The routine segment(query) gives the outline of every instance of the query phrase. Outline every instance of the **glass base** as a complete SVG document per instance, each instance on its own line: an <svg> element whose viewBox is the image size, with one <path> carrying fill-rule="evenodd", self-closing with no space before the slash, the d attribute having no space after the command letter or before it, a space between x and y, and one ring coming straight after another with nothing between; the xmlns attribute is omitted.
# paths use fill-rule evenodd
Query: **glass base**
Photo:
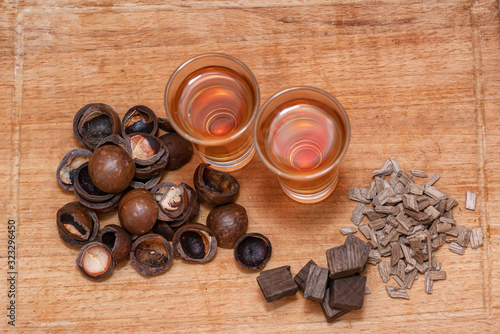
<svg viewBox="0 0 500 334"><path fill-rule="evenodd" d="M285 184L279 179L280 184L283 190L287 196L296 201L302 203L310 204L319 202L327 198L335 189L338 183L339 174L337 171L331 181L326 187L319 191L314 193L308 192L307 193L298 191L289 187Z"/></svg>
<svg viewBox="0 0 500 334"><path fill-rule="evenodd" d="M205 162L211 165L214 169L222 171L227 172L238 170L246 166L252 159L255 154L255 147L252 143L250 148L241 156L237 159L228 161L214 160L204 155L198 151L200 158Z"/></svg>

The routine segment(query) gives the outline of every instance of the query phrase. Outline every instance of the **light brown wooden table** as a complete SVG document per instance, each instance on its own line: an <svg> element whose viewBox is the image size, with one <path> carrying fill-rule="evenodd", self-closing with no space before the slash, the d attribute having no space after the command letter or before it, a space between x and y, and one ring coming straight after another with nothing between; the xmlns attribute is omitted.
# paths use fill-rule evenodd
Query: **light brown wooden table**
<svg viewBox="0 0 500 334"><path fill-rule="evenodd" d="M7 257L8 219L16 220L17 246L16 328L24 332L73 332L82 330L120 332L225 332L230 333L368 331L495 332L499 323L499 289L500 119L500 24L498 0L347 0L167 1L7 0L0 3L0 218L0 290L0 331L11 330L5 313L8 306ZM421 275L410 292L410 301L389 299L375 266L367 268L368 285L372 293L365 298L365 306L328 325L318 304L303 299L301 294L272 303L265 303L255 279L258 273L244 271L236 265L230 250L220 249L212 263L194 266L176 259L168 273L145 279L128 263L117 268L110 279L98 284L85 279L75 267L76 251L65 246L58 237L55 222L56 209L75 198L72 193L60 189L55 178L56 167L66 152L79 146L72 133L72 116L82 106L91 102L106 102L123 115L131 105L146 104L162 116L164 86L175 68L190 57L207 52L223 52L239 58L251 68L259 82L263 102L281 89L302 84L324 89L337 97L347 110L352 126L351 146L341 166L341 180L335 192L321 204L305 205L293 202L282 193L276 179L256 157L245 169L234 173L242 187L238 202L247 208L250 219L249 231L265 233L275 246L268 268L289 264L294 274L310 259L326 267L325 250L344 241L337 229L351 225L349 218L356 204L346 198L348 187L369 185L371 171L380 167L388 157L395 156L405 170L418 169L442 174L438 186L460 202L454 213L459 225L484 228L485 246L460 256L441 248L437 254L449 279L435 283L433 295L425 295ZM192 183L192 173L200 160L196 156L185 168L165 175L164 180ZM478 193L477 211L464 210L465 190ZM102 224L117 223L116 214L102 215ZM209 209L203 207L197 221L204 223Z"/></svg>

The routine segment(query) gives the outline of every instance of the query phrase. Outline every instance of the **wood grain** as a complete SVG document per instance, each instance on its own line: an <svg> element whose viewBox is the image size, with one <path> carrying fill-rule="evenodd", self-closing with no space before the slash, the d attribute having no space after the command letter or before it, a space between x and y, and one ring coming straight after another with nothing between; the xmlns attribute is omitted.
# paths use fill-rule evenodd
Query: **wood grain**
<svg viewBox="0 0 500 334"><path fill-rule="evenodd" d="M333 330L408 331L417 326L423 330L442 331L460 330L478 332L492 330L499 320L500 198L500 75L500 21L498 0L397 0L223 1L107 1L30 0L2 2L0 8L0 106L4 121L0 127L0 183L5 185L0 193L1 216L0 241L5 246L7 220L12 217L18 221L18 267L17 326L24 332L112 331L183 332L329 332ZM63 154L79 146L70 128L75 111L89 102L106 102L122 115L133 105L146 104L162 116L165 83L176 67L193 55L208 52L224 52L239 58L251 68L260 84L262 103L283 88L308 84L326 90L339 99L351 119L352 135L349 150L342 164L338 188L322 203L311 205L296 204L281 192L278 182L257 157L245 168L232 174L242 183L238 202L248 210L250 232L265 233L273 244L273 254L265 269L289 265L294 275L312 258L318 265L326 267L325 250L344 243L339 229L351 225L350 216L357 203L347 200L347 190L353 186L369 186L372 172L394 155L402 168L442 174L436 186L458 200L454 220L470 229L481 226L485 233L485 246L459 256L442 247L436 254L447 274L447 280L434 282L433 295L425 295L423 275L409 292L410 301L389 298L375 266L367 267L367 285L372 293L366 296L362 310L353 311L328 325L319 305L297 295L266 304L255 279L258 274L242 270L236 264L230 250L220 249L212 262L197 266L176 260L166 274L146 279L140 276L129 263L119 266L107 281L96 284L85 279L75 267L76 251L60 242L54 220L57 209L75 197L58 186L54 173ZM164 180L192 183L192 174L200 160L196 156L185 168L165 175ZM464 208L465 190L479 194L475 212ZM103 225L117 222L116 213L101 215ZM5 279L0 292L1 308L8 304ZM197 221L203 224L210 209L203 206ZM0 253L2 273L6 269L6 247ZM0 330L10 329L3 318Z"/></svg>

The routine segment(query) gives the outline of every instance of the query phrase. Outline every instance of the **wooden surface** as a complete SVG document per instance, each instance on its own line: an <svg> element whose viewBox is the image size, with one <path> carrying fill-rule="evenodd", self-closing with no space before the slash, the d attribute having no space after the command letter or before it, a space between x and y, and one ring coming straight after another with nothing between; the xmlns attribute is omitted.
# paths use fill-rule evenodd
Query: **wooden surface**
<svg viewBox="0 0 500 334"><path fill-rule="evenodd" d="M500 210L500 28L498 0L359 0L158 1L8 0L0 3L0 162L1 252L0 331L13 330L7 323L7 220L16 220L17 246L16 329L29 333L91 331L273 333L277 332L388 331L496 331L499 323L500 273ZM437 185L460 202L455 214L459 224L470 228L481 226L486 235L484 247L459 256L442 247L437 254L449 279L435 283L433 295L425 295L423 275L413 286L409 301L389 299L376 267L369 266L367 283L372 293L365 298L365 306L328 325L318 304L302 298L302 294L267 304L255 280L258 274L238 268L230 250L220 249L212 262L198 266L175 260L169 272L152 278L142 278L130 264L120 265L106 282L94 283L84 278L75 267L76 251L65 246L58 237L55 222L56 210L75 197L60 188L55 178L56 167L66 152L79 146L72 133L72 116L82 106L91 102L106 102L122 115L132 105L145 104L164 116L163 95L165 84L175 68L190 57L205 52L223 52L239 58L252 69L260 84L262 103L279 90L298 85L312 85L334 94L345 107L352 123L351 145L341 167L341 180L335 192L321 204L303 205L289 200L280 189L277 180L256 157L246 168L233 174L241 181L241 194L237 202L246 207L250 218L249 231L265 233L273 243L273 254L266 268L290 265L294 275L311 259L326 267L325 250L344 241L338 229L351 225L349 218L356 204L346 198L350 186L368 186L372 169L378 169L388 157L395 156L403 169L419 169L443 175ZM180 170L166 174L164 180L192 183L192 174L199 161L198 156ZM477 211L464 210L466 189L478 193ZM116 214L101 215L103 224L118 222ZM209 209L203 208L197 221L204 223Z"/></svg>

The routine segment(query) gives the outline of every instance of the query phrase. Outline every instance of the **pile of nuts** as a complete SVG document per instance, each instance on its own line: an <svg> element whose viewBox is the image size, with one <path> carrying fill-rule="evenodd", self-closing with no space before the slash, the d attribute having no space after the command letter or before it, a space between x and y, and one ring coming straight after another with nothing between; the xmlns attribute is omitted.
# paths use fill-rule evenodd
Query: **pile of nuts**
<svg viewBox="0 0 500 334"><path fill-rule="evenodd" d="M110 106L100 103L92 103L81 108L75 115L73 125L75 137L87 149L75 149L65 154L57 169L57 180L64 189L74 192L77 201L66 204L57 211L57 227L61 238L66 244L80 248L76 262L83 275L94 280L102 279L110 275L116 264L129 258L134 267L143 275L155 275L166 271L172 264L174 255L190 262L203 263L210 261L216 253L217 247L234 248L235 261L245 268L252 270L263 268L271 256L271 243L264 235L257 233L247 233L248 219L245 208L235 203L240 186L237 180L227 173L215 170L205 163L200 164L194 173L193 182L194 188L185 183L160 182L164 170L177 170L190 161L193 151L191 143L177 134L166 119L158 118L152 110L145 106L134 106L127 111L122 120ZM120 224L109 224L100 229L98 213L112 211L117 209ZM194 222L198 215L201 202L216 205L207 216L207 226ZM159 128L167 133L157 137Z"/></svg>

